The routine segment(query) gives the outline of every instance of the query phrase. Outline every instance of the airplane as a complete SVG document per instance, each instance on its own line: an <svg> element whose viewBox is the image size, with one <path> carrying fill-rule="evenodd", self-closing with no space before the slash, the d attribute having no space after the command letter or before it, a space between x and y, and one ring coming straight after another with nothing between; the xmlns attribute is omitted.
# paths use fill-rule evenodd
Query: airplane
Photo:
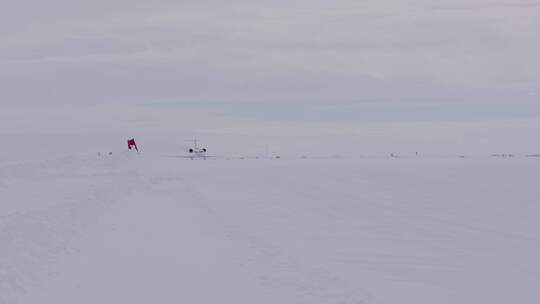
<svg viewBox="0 0 540 304"><path fill-rule="evenodd" d="M197 145L197 141L198 140L194 139L194 145L193 147L188 149L189 154L191 154L188 157L193 160L195 158L201 158L206 159L206 157L209 157L205 154L207 153L207 149L205 148L199 148Z"/></svg>
<svg viewBox="0 0 540 304"><path fill-rule="evenodd" d="M198 147L197 140L198 139L194 139L193 142L193 147L192 147L187 150L188 154L189 155L175 156L171 156L169 157L180 158L187 158L192 160L197 158L201 158L206 160L208 158L215 157L207 155L207 148L202 148Z"/></svg>

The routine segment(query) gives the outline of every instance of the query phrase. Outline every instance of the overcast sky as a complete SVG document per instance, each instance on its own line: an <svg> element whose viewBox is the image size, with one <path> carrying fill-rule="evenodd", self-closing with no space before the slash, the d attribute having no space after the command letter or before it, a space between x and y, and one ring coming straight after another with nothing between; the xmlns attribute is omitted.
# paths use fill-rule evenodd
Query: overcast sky
<svg viewBox="0 0 540 304"><path fill-rule="evenodd" d="M15 1L2 0L0 12L0 104L95 104L112 103L157 104L182 102L230 105L236 103L296 103L306 107L317 105L385 104L405 106L428 105L432 106L497 104L510 107L516 104L536 104L540 94L540 1L528 0L284 0L247 1L178 0L101 0L83 1L61 0L35 1L23 0Z"/></svg>

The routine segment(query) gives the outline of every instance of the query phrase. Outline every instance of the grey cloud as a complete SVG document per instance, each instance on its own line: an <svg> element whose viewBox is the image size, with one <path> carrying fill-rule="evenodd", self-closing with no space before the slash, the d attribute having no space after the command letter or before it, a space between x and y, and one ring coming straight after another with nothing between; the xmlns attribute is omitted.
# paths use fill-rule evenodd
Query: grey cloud
<svg viewBox="0 0 540 304"><path fill-rule="evenodd" d="M435 6L425 1L249 1L118 1L95 1L77 4L71 1L53 0L32 6L31 0L10 4L10 12L0 12L1 34L4 42L0 52L0 79L6 88L0 91L0 98L5 102L150 102L158 100L219 101L305 101L350 102L379 101L408 103L419 100L437 102L498 100L504 102L531 101L540 88L540 43L533 28L540 28L540 21L535 16L533 2L459 1L442 1ZM502 7L512 5L512 13L508 14ZM471 10L446 10L463 7Z"/></svg>

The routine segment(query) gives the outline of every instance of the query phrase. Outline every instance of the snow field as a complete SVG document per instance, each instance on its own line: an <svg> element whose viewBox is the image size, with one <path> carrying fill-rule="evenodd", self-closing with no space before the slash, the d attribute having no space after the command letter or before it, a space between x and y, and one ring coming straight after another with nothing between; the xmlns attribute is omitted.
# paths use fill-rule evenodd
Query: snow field
<svg viewBox="0 0 540 304"><path fill-rule="evenodd" d="M196 302L283 303L535 303L540 297L537 287L540 277L540 217L538 199L540 192L535 182L540 163L532 159L503 160L487 158L457 159L332 159L228 160L222 159L190 161L147 155L116 154L112 157L81 156L41 162L7 164L0 167L0 245L0 303L149 303Z"/></svg>

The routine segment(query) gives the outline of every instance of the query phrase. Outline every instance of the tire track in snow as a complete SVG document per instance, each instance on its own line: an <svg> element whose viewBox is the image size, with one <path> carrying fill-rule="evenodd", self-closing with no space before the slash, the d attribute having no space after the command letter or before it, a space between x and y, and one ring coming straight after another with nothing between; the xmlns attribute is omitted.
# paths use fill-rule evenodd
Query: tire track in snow
<svg viewBox="0 0 540 304"><path fill-rule="evenodd" d="M297 298L291 299L291 303L332 303L355 304L372 303L376 300L366 291L355 286L322 267L315 267L303 264L300 260L288 254L278 246L262 238L255 233L247 231L233 224L211 207L203 193L199 191L192 185L187 185L183 188L193 199L192 206L201 210L210 216L221 228L226 237L232 242L238 243L241 248L248 250L246 259L239 260L238 264L254 275L263 285L273 288L292 292Z"/></svg>
<svg viewBox="0 0 540 304"><path fill-rule="evenodd" d="M89 191L80 194L80 198L70 198L64 203L60 203L46 209L0 217L0 304L10 304L17 303L18 295L27 292L33 287L37 286L48 276L54 275L54 265L62 256L77 251L70 245L73 240L82 236L85 230L90 226L120 198L128 194L138 185L143 183L137 174L128 174L124 181L119 183L115 180L107 182L100 181L97 185L93 179ZM84 162L71 163L66 166L64 162L53 161L39 164L36 169L29 164L11 166L0 171L2 177L13 177L31 179L45 179L52 170L62 178L77 178L76 170L91 164Z"/></svg>

